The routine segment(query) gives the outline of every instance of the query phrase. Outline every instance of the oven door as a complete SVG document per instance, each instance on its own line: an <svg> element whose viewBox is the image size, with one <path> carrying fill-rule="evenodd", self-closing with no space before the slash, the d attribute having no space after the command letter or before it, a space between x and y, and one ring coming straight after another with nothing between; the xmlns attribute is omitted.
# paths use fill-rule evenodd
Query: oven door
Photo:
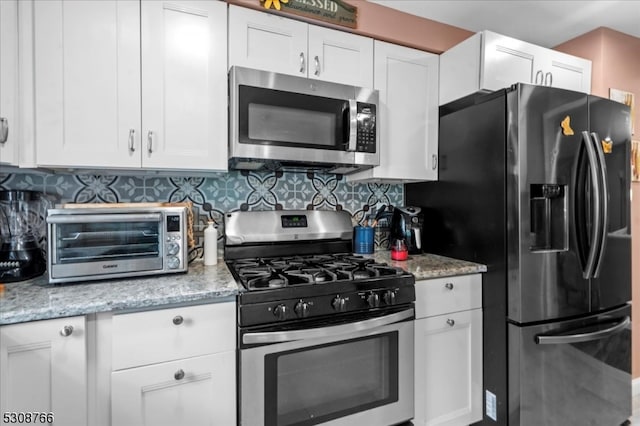
<svg viewBox="0 0 640 426"><path fill-rule="evenodd" d="M241 337L243 344L260 344L240 351L240 424L248 426L297 426L323 424L332 425L349 425L388 426L410 420L414 414L413 356L414 308L409 308L395 313L344 324L315 328L244 333Z"/></svg>
<svg viewBox="0 0 640 426"><path fill-rule="evenodd" d="M99 276L115 276L126 273L163 270L163 227L162 214L158 213L130 214L74 214L52 215L47 218L49 233L48 238L49 250L48 254L50 277L50 281L55 282L62 280L67 281L71 278Z"/></svg>

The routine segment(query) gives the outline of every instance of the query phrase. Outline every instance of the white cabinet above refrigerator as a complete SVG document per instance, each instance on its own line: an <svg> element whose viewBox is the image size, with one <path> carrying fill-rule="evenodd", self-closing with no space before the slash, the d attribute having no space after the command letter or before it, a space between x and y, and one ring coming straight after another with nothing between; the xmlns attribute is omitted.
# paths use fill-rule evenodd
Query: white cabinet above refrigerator
<svg viewBox="0 0 640 426"><path fill-rule="evenodd" d="M516 83L527 83L562 88L587 93L591 93L591 61L488 31L481 31L443 53L440 57L440 106L476 92L489 92L508 87Z"/></svg>

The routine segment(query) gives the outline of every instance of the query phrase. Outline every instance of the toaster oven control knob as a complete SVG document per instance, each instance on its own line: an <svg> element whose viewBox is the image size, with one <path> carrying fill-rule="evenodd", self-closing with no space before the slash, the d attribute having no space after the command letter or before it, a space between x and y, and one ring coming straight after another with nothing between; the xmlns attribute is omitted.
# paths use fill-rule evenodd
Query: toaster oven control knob
<svg viewBox="0 0 640 426"><path fill-rule="evenodd" d="M298 317L303 318L307 317L309 314L309 305L308 303L303 301L304 300L300 300L294 307L295 312Z"/></svg>
<svg viewBox="0 0 640 426"><path fill-rule="evenodd" d="M174 256L171 256L167 258L167 265L169 269L175 269L179 268L180 264L180 259Z"/></svg>
<svg viewBox="0 0 640 426"><path fill-rule="evenodd" d="M288 310L287 306L283 304L279 304L274 308L273 313L276 318L281 321L286 319Z"/></svg>
<svg viewBox="0 0 640 426"><path fill-rule="evenodd" d="M179 245L176 243L172 242L172 243L167 244L167 253L170 255L174 255L178 253L179 249Z"/></svg>
<svg viewBox="0 0 640 426"><path fill-rule="evenodd" d="M380 306L380 295L374 292L370 292L368 296L367 297L367 302L370 308L375 308Z"/></svg>
<svg viewBox="0 0 640 426"><path fill-rule="evenodd" d="M331 303L334 310L340 312L345 312L347 307L345 298L338 295L333 299Z"/></svg>
<svg viewBox="0 0 640 426"><path fill-rule="evenodd" d="M384 303L387 305L394 305L396 302L396 291L394 290L388 290L384 293L383 297Z"/></svg>

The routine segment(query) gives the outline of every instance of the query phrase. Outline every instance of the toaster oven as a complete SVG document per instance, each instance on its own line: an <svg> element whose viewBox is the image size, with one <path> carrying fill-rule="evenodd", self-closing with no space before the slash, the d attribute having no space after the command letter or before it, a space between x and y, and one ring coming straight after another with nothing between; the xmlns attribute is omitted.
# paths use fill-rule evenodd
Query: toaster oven
<svg viewBox="0 0 640 426"><path fill-rule="evenodd" d="M159 274L186 272L188 267L187 224L187 207L161 206L152 207L74 208L49 209L47 214L48 276L50 283L81 281Z"/></svg>

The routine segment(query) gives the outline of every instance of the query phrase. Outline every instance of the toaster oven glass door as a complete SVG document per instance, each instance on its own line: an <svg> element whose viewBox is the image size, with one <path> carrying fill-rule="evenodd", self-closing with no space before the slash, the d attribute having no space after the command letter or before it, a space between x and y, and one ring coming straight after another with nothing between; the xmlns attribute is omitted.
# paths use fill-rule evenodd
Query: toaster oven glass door
<svg viewBox="0 0 640 426"><path fill-rule="evenodd" d="M70 216L71 220L64 223L56 223L53 248L54 265L73 265L77 267L86 264L101 263L100 270L95 272L108 273L111 268L116 272L122 272L122 266L127 262L138 271L147 270L162 269L162 214L123 215L113 214L102 215L78 215Z"/></svg>

